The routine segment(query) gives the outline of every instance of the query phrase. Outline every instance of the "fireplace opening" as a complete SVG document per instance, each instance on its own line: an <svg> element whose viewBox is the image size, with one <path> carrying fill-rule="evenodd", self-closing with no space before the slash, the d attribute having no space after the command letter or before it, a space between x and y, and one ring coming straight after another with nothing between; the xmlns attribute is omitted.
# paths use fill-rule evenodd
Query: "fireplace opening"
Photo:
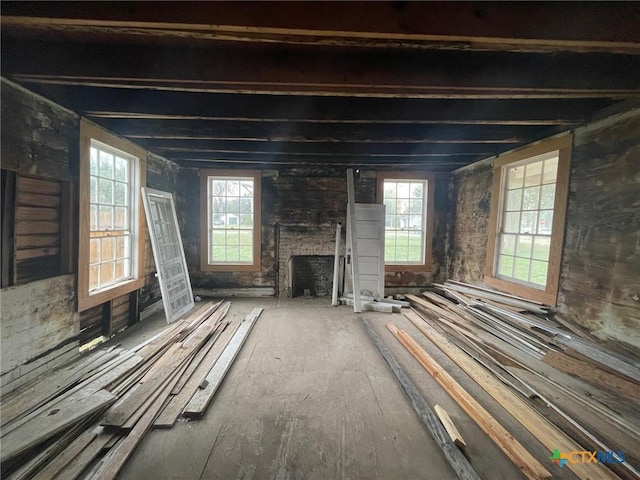
<svg viewBox="0 0 640 480"><path fill-rule="evenodd" d="M330 295L332 287L334 259L334 255L297 255L290 258L291 297L308 296L315 296L320 297Z"/></svg>

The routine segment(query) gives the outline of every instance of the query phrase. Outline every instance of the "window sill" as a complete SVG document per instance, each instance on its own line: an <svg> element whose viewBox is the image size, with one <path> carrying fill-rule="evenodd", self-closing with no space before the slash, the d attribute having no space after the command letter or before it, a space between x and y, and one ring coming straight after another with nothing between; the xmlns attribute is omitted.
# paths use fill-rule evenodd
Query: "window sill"
<svg viewBox="0 0 640 480"><path fill-rule="evenodd" d="M79 298L78 301L78 312L81 312L114 299L121 296L132 292L143 287L144 283L144 278L139 278L120 283L112 287L93 294L88 294Z"/></svg>
<svg viewBox="0 0 640 480"><path fill-rule="evenodd" d="M511 294L535 301L543 303L552 307L556 307L557 297L557 293L548 292L505 280L484 275L484 283L489 286Z"/></svg>

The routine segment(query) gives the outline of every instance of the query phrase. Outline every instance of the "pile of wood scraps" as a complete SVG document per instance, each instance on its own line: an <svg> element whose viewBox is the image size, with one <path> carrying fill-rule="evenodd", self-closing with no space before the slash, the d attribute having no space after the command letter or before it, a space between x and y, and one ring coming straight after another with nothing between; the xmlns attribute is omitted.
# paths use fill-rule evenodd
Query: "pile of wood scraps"
<svg viewBox="0 0 640 480"><path fill-rule="evenodd" d="M550 452L598 452L600 462L567 462L565 466L580 478L640 479L640 413L636 407L640 396L640 364L632 352L625 349L611 350L587 332L559 318L550 307L496 291L456 282L434 285L420 296L405 295L413 308L403 311L413 334L390 322L386 325L394 336L522 471L527 478L548 478L557 466L548 461L538 462L524 447L427 353L428 349L437 347L540 442Z"/></svg>
<svg viewBox="0 0 640 480"><path fill-rule="evenodd" d="M3 478L18 479L73 479L77 478L114 479L145 434L153 427L171 428L180 416L197 417L204 413L260 314L263 309L255 309L241 322L231 323L225 319L231 302L209 302L182 320L171 325L159 334L130 350L113 347L96 352L80 361L42 377L4 397L0 407L2 422L2 444L1 457Z"/></svg>
<svg viewBox="0 0 640 480"><path fill-rule="evenodd" d="M393 297L383 298L365 291L363 291L360 296L362 310L367 311L373 311L389 313L397 313L401 312L401 308L410 306L410 303L406 301L393 299ZM343 305L354 305L354 293L346 293L339 299Z"/></svg>

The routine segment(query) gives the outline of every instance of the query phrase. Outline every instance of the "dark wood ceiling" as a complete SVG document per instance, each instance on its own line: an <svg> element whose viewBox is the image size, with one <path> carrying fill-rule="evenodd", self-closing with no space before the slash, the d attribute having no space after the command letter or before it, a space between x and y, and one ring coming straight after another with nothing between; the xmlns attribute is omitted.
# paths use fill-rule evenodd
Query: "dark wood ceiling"
<svg viewBox="0 0 640 480"><path fill-rule="evenodd" d="M2 2L2 75L20 83L167 158L187 166L390 166L450 170L580 125L602 110L640 101L640 2L571 2L129 2Z"/></svg>

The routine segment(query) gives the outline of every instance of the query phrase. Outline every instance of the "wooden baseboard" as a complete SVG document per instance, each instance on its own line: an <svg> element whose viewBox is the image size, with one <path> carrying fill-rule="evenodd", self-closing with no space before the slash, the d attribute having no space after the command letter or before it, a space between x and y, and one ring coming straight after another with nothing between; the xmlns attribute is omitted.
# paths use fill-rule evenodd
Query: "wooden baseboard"
<svg viewBox="0 0 640 480"><path fill-rule="evenodd" d="M275 297L275 289L272 287L249 287L247 288L231 288L209 289L194 289L194 295L206 297L224 298L229 297Z"/></svg>

